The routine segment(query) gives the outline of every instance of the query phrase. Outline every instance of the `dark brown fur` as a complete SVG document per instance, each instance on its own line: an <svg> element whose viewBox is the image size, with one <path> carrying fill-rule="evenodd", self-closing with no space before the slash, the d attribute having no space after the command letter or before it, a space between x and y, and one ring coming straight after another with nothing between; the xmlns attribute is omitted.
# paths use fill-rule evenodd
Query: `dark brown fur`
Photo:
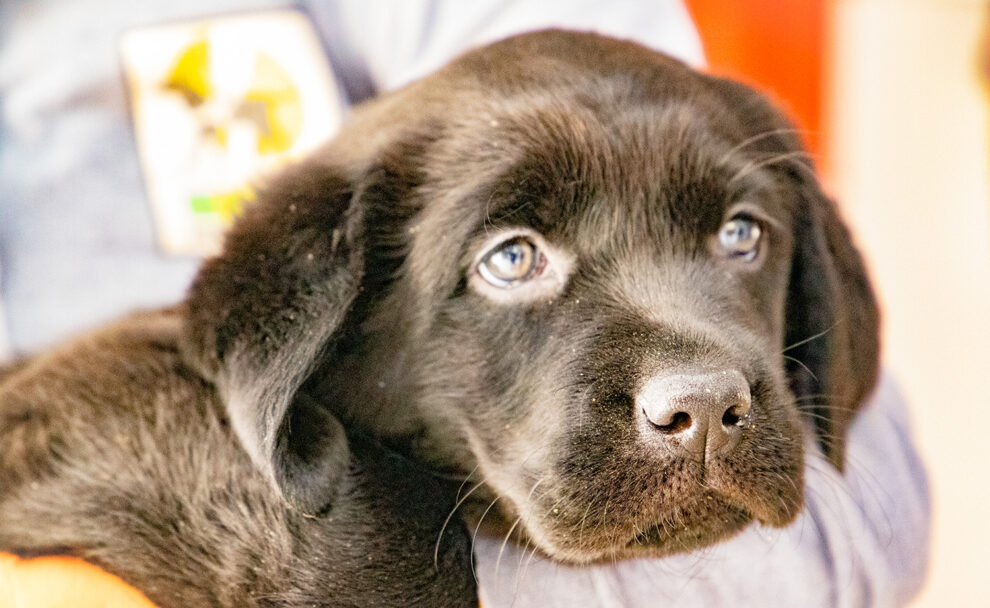
<svg viewBox="0 0 990 608"><path fill-rule="evenodd" d="M516 37L469 54L436 74L364 106L328 148L280 177L235 227L221 256L206 263L180 310L138 319L31 362L0 387L0 548L34 551L65 547L125 575L166 606L215 593L221 604L247 605L240 593L274 596L282 583L320 600L316 580L353 599L387 575L423 592L465 596L463 531L456 525L439 578L421 562L422 531L438 532L438 518L453 498L418 468L388 455L395 451L480 484L465 509L470 519L526 540L556 559L578 562L681 551L716 542L756 519L777 526L790 522L802 506L803 433L814 432L833 463L841 467L844 431L876 379L878 342L876 307L859 256L786 121L757 94L739 84L703 75L641 46L587 34L546 32ZM684 368L740 370L751 387L752 417L736 450L703 464L648 445L634 427L633 397L648 378ZM526 227L573 254L573 270L560 294L523 306L491 302L471 287L469 275L483 235L504 227ZM731 207L746 203L768 219L766 249L758 264L742 269L713 254L712 240ZM351 533L376 565L366 570L339 548ZM403 496L421 497L431 483L427 510L410 509ZM329 525L343 508L355 519ZM383 452L363 435L391 445ZM273 487L296 509L284 509ZM381 520L394 514L399 530Z"/></svg>
<svg viewBox="0 0 990 608"><path fill-rule="evenodd" d="M467 537L457 525L445 532L436 568L433 555L438 533L451 506L453 489L413 464L362 438L351 438L352 457L338 474L337 499L323 518L311 518L288 508L253 466L230 431L226 413L212 386L186 364L177 347L181 318L172 312L137 316L31 360L0 386L0 549L30 555L59 553L79 556L110 571L139 588L162 608L201 606L476 606Z"/></svg>

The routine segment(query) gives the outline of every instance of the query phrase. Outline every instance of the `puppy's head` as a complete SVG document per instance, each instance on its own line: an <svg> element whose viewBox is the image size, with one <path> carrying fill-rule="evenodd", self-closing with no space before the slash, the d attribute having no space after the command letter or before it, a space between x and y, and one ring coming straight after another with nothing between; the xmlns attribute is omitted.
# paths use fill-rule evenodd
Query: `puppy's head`
<svg viewBox="0 0 990 608"><path fill-rule="evenodd" d="M760 96L738 84L705 76L638 45L585 34L546 32L517 37L466 55L439 73L365 107L325 152L283 176L235 228L222 256L206 264L190 295L188 333L193 354L216 379L244 445L291 503L313 513L332 501L346 447L340 422L410 446L417 455L485 482L476 494L495 502L486 519L506 524L555 558L578 561L685 550L723 538L754 520L780 526L792 520L802 505L803 436L814 432L828 459L841 468L844 431L876 378L877 312L862 264L832 204L821 192L792 129Z"/></svg>

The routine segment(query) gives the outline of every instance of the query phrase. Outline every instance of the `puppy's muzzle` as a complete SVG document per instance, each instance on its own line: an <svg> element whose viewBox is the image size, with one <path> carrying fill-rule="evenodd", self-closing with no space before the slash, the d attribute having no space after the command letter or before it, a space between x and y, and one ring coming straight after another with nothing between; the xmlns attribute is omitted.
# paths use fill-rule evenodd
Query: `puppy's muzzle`
<svg viewBox="0 0 990 608"><path fill-rule="evenodd" d="M640 419L640 431L649 443L661 442L685 457L700 461L708 461L714 456L727 454L738 444L751 407L751 396L749 384L740 372L723 370L657 376L647 382L636 397L636 408Z"/></svg>

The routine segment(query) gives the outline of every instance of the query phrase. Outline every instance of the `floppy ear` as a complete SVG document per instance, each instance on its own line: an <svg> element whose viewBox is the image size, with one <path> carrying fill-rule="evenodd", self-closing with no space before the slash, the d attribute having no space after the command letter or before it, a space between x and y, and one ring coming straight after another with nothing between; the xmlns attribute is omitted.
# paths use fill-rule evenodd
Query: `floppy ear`
<svg viewBox="0 0 990 608"><path fill-rule="evenodd" d="M307 514L317 514L330 506L342 476L348 471L350 455L343 427L324 405L306 394L304 384L321 357L334 347L360 289L363 272L363 185L337 168L313 161L292 168L264 191L228 234L222 255L205 263L191 289L187 301L186 348L217 386L238 437L258 467L270 477L289 504Z"/></svg>
<svg viewBox="0 0 990 608"><path fill-rule="evenodd" d="M785 362L791 389L801 410L814 421L821 446L831 462L841 471L846 433L858 408L868 396L876 383L879 367L879 315L877 305L863 262L835 205L822 191L793 126L760 95L748 87L727 79L713 79L714 86L749 142L745 150L770 158L783 159L770 165L795 184L800 195L795 202L794 245L785 313Z"/></svg>
<svg viewBox="0 0 990 608"><path fill-rule="evenodd" d="M861 257L837 211L835 204L822 193L816 183L806 179L796 215L794 229L794 248L786 310L785 354L792 392L798 400L799 408L813 417L824 453L837 468L842 469L846 434L857 409L866 399L876 383L879 367L879 315L876 302Z"/></svg>

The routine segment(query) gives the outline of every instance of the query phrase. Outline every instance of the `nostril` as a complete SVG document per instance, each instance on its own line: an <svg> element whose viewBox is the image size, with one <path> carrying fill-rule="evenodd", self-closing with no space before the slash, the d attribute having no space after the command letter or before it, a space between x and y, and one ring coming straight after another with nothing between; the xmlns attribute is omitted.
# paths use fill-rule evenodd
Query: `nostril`
<svg viewBox="0 0 990 608"><path fill-rule="evenodd" d="M668 434L676 434L689 428L692 424L691 416L687 412L680 411L673 414L669 423L663 424L657 424L656 422L650 421L653 427L662 432ZM644 414L650 419L648 414L644 409Z"/></svg>
<svg viewBox="0 0 990 608"><path fill-rule="evenodd" d="M729 401L733 404L725 409L722 415L721 422L724 428L734 427L738 427L746 420L749 415L751 407L751 395L747 385L746 390L740 390L735 397L733 401Z"/></svg>
<svg viewBox="0 0 990 608"><path fill-rule="evenodd" d="M723 426L735 426L739 424L745 414L739 406L732 406L725 411L722 417L721 422Z"/></svg>

